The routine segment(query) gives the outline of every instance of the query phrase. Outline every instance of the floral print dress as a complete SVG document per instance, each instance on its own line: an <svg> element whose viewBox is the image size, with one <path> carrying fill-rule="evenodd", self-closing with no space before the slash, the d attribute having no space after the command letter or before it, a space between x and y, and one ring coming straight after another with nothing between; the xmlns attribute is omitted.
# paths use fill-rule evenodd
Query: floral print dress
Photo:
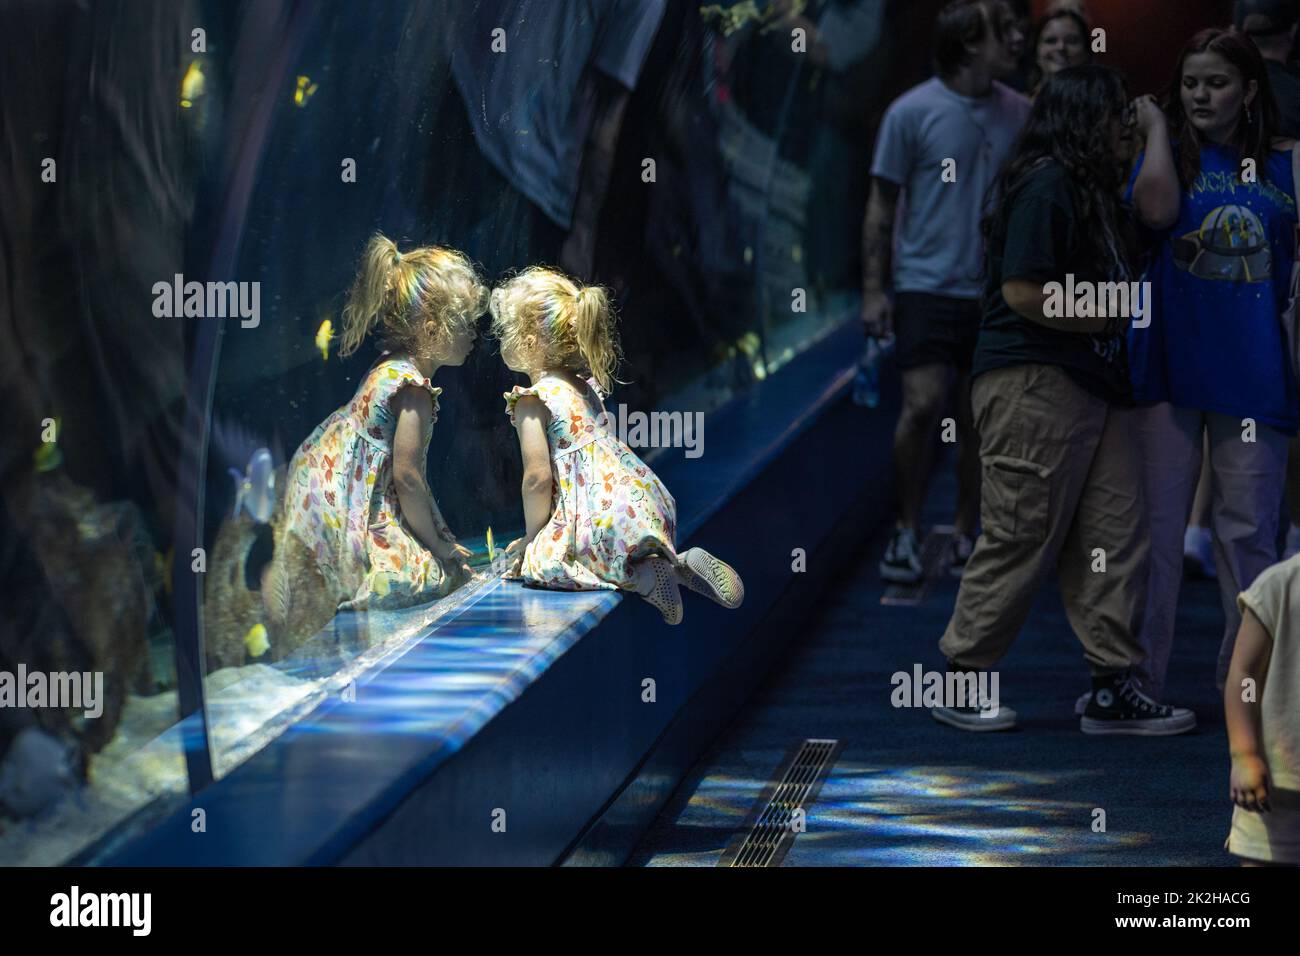
<svg viewBox="0 0 1300 956"><path fill-rule="evenodd" d="M288 468L284 506L286 530L302 541L312 553L327 585L336 592L340 609L395 608L431 601L446 595L456 584L431 552L426 549L403 522L393 480L392 453L397 417L391 401L403 387L426 388L433 400L433 418L436 422L439 392L408 358L387 358L369 371L350 402L330 415L299 447ZM426 456L432 432L430 427L422 442Z"/></svg>
<svg viewBox="0 0 1300 956"><path fill-rule="evenodd" d="M547 436L552 466L552 513L549 522L526 547L520 571L526 585L563 590L634 589L630 564L654 553L675 561L676 501L647 465L609 429L601 426L604 395L592 378L580 389L562 375L546 375L532 388L516 387L504 395L512 425L518 400L527 394L542 400L550 414Z"/></svg>

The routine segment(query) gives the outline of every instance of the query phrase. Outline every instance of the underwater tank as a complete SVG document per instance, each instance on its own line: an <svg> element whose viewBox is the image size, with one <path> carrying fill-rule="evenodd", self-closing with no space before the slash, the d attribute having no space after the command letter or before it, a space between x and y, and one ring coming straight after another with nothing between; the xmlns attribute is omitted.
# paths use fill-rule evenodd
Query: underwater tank
<svg viewBox="0 0 1300 956"><path fill-rule="evenodd" d="M525 533L520 447L502 396L530 379L506 366L481 301L457 316L476 328L472 350L455 362L441 351L399 367L418 391L436 395L422 477L450 558L425 547L418 532L392 510L397 413L384 378L400 355L380 316L355 349L341 348L360 320L353 287L374 235L393 240L392 268L427 246L460 251L488 290L535 263L608 291L623 352L607 407L615 420L658 410L703 415L733 400L856 315L869 145L882 109L920 70L918 45L880 42L916 29L937 4L850 0L702 4L670 0L427 0L371 5L332 0L53 0L2 7L3 88L0 297L4 402L0 548L7 612L0 620L0 865L59 865L156 818L224 776L382 658L407 645L511 568L506 546ZM380 525L399 529L424 577L357 578L375 562L352 548L348 519L360 506L362 553ZM321 429L335 415L353 431L341 464ZM651 435L636 450L648 464L684 451ZM391 313L409 321L417 297Z"/></svg>

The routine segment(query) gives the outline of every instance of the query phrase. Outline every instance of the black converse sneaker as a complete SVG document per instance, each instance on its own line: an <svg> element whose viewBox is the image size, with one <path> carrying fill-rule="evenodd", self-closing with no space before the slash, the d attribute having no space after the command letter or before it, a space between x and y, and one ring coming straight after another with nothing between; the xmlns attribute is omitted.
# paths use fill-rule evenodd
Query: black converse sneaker
<svg viewBox="0 0 1300 956"><path fill-rule="evenodd" d="M959 668L949 664L948 673L958 672L974 676L977 701L965 701L960 705L946 705L930 708L932 717L940 722L959 729L975 732L986 732L1008 730L1016 726L1016 712L980 692L978 686L978 671Z"/></svg>
<svg viewBox="0 0 1300 956"><path fill-rule="evenodd" d="M921 559L920 545L916 532L910 529L897 529L891 538L879 567L880 575L884 581L899 584L917 584L924 579L924 570Z"/></svg>
<svg viewBox="0 0 1300 956"><path fill-rule="evenodd" d="M1143 692L1127 672L1092 678L1094 688L1081 720L1080 728L1084 733L1100 735L1136 735L1159 736L1181 734L1196 728L1195 714L1189 709L1160 704Z"/></svg>

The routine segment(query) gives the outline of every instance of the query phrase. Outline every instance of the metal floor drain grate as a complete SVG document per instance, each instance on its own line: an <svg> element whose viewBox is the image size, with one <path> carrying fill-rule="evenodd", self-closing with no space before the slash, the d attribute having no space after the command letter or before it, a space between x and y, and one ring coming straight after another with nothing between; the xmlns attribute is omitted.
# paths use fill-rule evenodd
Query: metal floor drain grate
<svg viewBox="0 0 1300 956"><path fill-rule="evenodd" d="M796 810L809 811L842 746L837 739L806 739L785 761L772 782L765 788L747 822L748 832L729 846L718 862L718 866L753 867L775 867L780 865L798 833L791 827Z"/></svg>
<svg viewBox="0 0 1300 956"><path fill-rule="evenodd" d="M923 580L913 585L889 584L881 598L881 605L902 606L917 606L924 601L935 579L942 576L947 570L947 549L955 530L953 526L934 526L922 542L920 557L924 571Z"/></svg>

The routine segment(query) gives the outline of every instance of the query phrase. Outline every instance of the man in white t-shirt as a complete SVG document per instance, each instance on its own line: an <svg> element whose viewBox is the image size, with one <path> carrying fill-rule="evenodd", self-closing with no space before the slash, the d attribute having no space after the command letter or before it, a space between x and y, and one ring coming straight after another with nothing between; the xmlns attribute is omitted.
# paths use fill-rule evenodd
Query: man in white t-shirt
<svg viewBox="0 0 1300 956"><path fill-rule="evenodd" d="M863 324L868 336L897 336L897 362L903 378L903 406L893 442L899 502L896 528L879 570L886 581L914 584L923 578L919 541L921 512L930 475L938 420L950 396L957 397L958 508L947 565L959 577L971 552L978 519L979 459L969 406L971 361L979 328L984 246L979 228L987 192L1008 156L1030 110L1030 101L996 80L1013 73L1025 40L1006 0L955 0L941 10L935 30L937 76L904 93L887 109L877 137L872 168L872 186L863 231L864 277ZM885 291L892 281L893 302Z"/></svg>

